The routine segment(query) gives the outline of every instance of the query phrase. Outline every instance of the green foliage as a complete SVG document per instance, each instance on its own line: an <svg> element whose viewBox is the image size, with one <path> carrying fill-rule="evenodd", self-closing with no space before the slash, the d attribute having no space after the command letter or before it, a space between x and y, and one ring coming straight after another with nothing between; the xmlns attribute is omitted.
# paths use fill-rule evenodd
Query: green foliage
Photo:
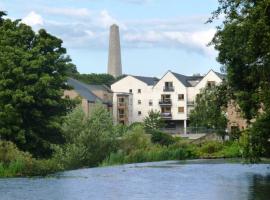
<svg viewBox="0 0 270 200"><path fill-rule="evenodd" d="M61 125L61 119L73 105L71 100L63 98L63 90L67 88L66 83L66 75L69 70L75 66L71 64L71 60L66 54L66 49L62 47L62 40L51 35L42 29L36 33L28 26L24 24L19 20L1 19L0 28L1 41L0 39L0 128L0 135L2 139L13 141L20 149L28 151L39 157L48 156L51 154L50 143L62 143L63 141L60 129Z"/></svg>
<svg viewBox="0 0 270 200"><path fill-rule="evenodd" d="M100 85L104 84L108 86L109 86L117 80L111 75L107 74L94 74L96 73L88 74L82 74L76 73L71 76L74 77L76 79L88 84Z"/></svg>
<svg viewBox="0 0 270 200"><path fill-rule="evenodd" d="M250 162L259 162L261 157L269 157L270 155L270 140L269 142L270 134L270 122L269 124L270 118L269 120L270 115L268 113L264 113L258 118L251 128L248 129L243 132L240 138L240 143L242 148L243 156Z"/></svg>
<svg viewBox="0 0 270 200"><path fill-rule="evenodd" d="M228 82L246 119L251 123L251 119L257 118L248 132L242 139L246 144L244 154L254 161L260 159L257 157L264 155L269 143L268 144L270 130L268 124L270 124L270 118L268 117L270 112L270 51L270 4L269 0L260 0L256 1L246 0L219 0L219 8L213 14L212 20L223 13L225 17L223 24L219 28L212 42L217 50L219 51L218 60L224 67L228 75ZM263 116L260 116L262 110L264 112Z"/></svg>
<svg viewBox="0 0 270 200"><path fill-rule="evenodd" d="M225 85L219 85L221 86L217 86L207 87L201 90L200 94L196 96L196 101L194 110L191 111L190 118L190 126L197 127L204 127L209 129L213 129L217 130L217 134L224 135L227 124L227 120L225 114L224 109L227 102L226 98L227 94ZM224 99L219 99L222 98Z"/></svg>
<svg viewBox="0 0 270 200"><path fill-rule="evenodd" d="M81 108L79 107L75 109L65 118L63 126L63 133L66 140L66 145L56 146L55 151L54 158L59 161L66 169L72 169L80 167L88 166L95 166L101 162L111 152L115 150L117 145L116 134L115 130L112 123L112 118L110 114L104 107L102 104L97 104L93 109L90 116L86 116Z"/></svg>
<svg viewBox="0 0 270 200"><path fill-rule="evenodd" d="M119 146L120 145L121 150L128 154L132 151L135 150L142 149L146 150L148 147L152 145L151 140L151 136L146 134L142 126L135 126L134 128L130 130L121 138Z"/></svg>
<svg viewBox="0 0 270 200"><path fill-rule="evenodd" d="M161 116L161 113L159 111L155 111L151 110L148 114L149 115L145 118L143 123L144 123L145 130L148 132L150 132L154 130L158 130L164 127L165 125L165 123Z"/></svg>
<svg viewBox="0 0 270 200"><path fill-rule="evenodd" d="M198 153L200 157L205 158L233 158L242 157L242 151L239 143L237 142L239 141L227 142L211 141L207 141L201 145L198 149Z"/></svg>
<svg viewBox="0 0 270 200"><path fill-rule="evenodd" d="M161 131L155 130L153 131L151 131L151 140L154 144L155 143L168 146L169 145L170 145L176 142L176 139L172 136L168 134Z"/></svg>
<svg viewBox="0 0 270 200"><path fill-rule="evenodd" d="M147 151L143 149L137 149L133 151L128 154L123 153L125 152L120 151L116 153L111 153L109 157L103 161L102 165L104 166L108 165L112 165L128 163L152 162L154 161L175 160L181 160L189 158L196 158L196 156L193 151L191 153L190 149L180 148L176 146L165 146L155 145L148 149Z"/></svg>
<svg viewBox="0 0 270 200"><path fill-rule="evenodd" d="M36 176L45 175L58 171L62 169L61 167L56 160L51 159L49 160L38 160L34 158L32 158L31 154L25 152L19 151L15 144L8 142L4 141L0 141L0 177L4 177L25 176Z"/></svg>

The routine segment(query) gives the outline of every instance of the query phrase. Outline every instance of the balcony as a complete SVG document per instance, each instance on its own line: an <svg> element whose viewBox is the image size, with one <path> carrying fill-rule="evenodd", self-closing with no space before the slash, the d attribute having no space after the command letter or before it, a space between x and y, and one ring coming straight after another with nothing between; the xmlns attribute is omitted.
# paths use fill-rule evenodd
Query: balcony
<svg viewBox="0 0 270 200"><path fill-rule="evenodd" d="M162 106L169 106L167 105L171 106L172 104L172 100L170 99L163 99L159 100L159 105Z"/></svg>
<svg viewBox="0 0 270 200"><path fill-rule="evenodd" d="M174 92L174 87L172 86L164 86L163 91L166 92Z"/></svg>
<svg viewBox="0 0 270 200"><path fill-rule="evenodd" d="M118 114L118 119L123 120L127 118L125 114Z"/></svg>
<svg viewBox="0 0 270 200"><path fill-rule="evenodd" d="M121 108L127 107L127 103L123 102L118 102L117 105L119 107L123 107Z"/></svg>
<svg viewBox="0 0 270 200"><path fill-rule="evenodd" d="M172 113L168 112L163 112L165 113L161 113L161 117L164 119L172 119Z"/></svg>

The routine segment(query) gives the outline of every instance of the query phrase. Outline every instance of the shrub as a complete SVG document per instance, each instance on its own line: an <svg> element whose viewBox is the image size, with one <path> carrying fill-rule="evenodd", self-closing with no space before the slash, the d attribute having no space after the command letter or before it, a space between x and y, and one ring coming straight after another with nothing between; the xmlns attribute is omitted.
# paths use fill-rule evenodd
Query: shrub
<svg viewBox="0 0 270 200"><path fill-rule="evenodd" d="M165 145L167 146L172 144L175 143L176 140L170 135L161 131L157 130L153 130L152 132L151 130L151 140L153 143L162 144L160 145Z"/></svg>
<svg viewBox="0 0 270 200"><path fill-rule="evenodd" d="M65 118L63 128L64 135L66 140L66 144L61 146L55 147L55 151L54 158L59 160L65 169L73 169L81 167L86 167L97 166L101 162L112 152L116 151L117 142L116 138L119 134L115 132L119 132L113 128L112 117L102 104L96 104L93 109L90 116L86 116L81 108L77 108L74 110Z"/></svg>
<svg viewBox="0 0 270 200"><path fill-rule="evenodd" d="M150 135L145 134L144 128L141 126L135 126L134 128L130 130L124 135L120 141L120 149L124 151L123 152L128 154L129 153L134 150L141 149L145 149L151 147L152 143L151 142Z"/></svg>
<svg viewBox="0 0 270 200"><path fill-rule="evenodd" d="M0 177L26 176L41 176L49 174L58 171L62 169L58 162L57 161L52 159L48 160L38 160L32 157L30 153L19 151L15 144L5 141L0 141Z"/></svg>
<svg viewBox="0 0 270 200"><path fill-rule="evenodd" d="M222 150L223 146L221 142L215 141L208 141L204 143L203 143L200 149L199 150L202 155L206 155L205 154L207 155L215 153L221 150Z"/></svg>

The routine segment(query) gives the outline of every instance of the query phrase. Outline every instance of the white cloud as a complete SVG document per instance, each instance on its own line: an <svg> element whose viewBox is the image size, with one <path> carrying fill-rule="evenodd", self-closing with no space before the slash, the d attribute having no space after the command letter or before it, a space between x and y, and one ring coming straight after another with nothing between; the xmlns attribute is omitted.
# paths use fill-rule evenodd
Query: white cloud
<svg viewBox="0 0 270 200"><path fill-rule="evenodd" d="M53 8L48 11L47 8L44 12L54 15L71 16L68 21L63 21L67 17L61 18L55 17L55 21L44 20L40 15L33 11L28 14L22 21L32 26L45 28L51 33L63 39L64 43L67 48L88 49L98 49L107 50L108 46L109 28L111 24L118 24L120 28L121 43L124 48L175 48L209 56L215 56L216 53L213 47L208 47L207 45L211 40L215 33L214 25L203 23L207 20L207 16L190 16L167 19L151 19L127 21L120 20L113 16L106 10L96 11L92 11L83 8L79 9L61 8Z"/></svg>
<svg viewBox="0 0 270 200"><path fill-rule="evenodd" d="M98 15L96 19L96 25L100 26L104 28L108 28L113 24L118 24L122 29L126 29L126 26L124 24L113 17L111 16L107 10L102 10Z"/></svg>
<svg viewBox="0 0 270 200"><path fill-rule="evenodd" d="M43 20L42 16L33 11L31 11L27 16L22 19L22 22L26 24L31 26L42 25L44 24L44 20Z"/></svg>
<svg viewBox="0 0 270 200"><path fill-rule="evenodd" d="M44 8L44 12L52 14L63 15L68 16L83 17L87 17L91 16L91 11L86 8Z"/></svg>

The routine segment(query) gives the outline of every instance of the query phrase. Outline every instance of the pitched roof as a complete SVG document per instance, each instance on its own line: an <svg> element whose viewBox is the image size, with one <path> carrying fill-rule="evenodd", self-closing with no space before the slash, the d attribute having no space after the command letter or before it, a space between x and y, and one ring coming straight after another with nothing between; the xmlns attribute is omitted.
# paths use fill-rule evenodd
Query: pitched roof
<svg viewBox="0 0 270 200"><path fill-rule="evenodd" d="M108 92L112 92L110 88L109 87L105 85L101 85L87 84L87 87L91 90L100 90Z"/></svg>
<svg viewBox="0 0 270 200"><path fill-rule="evenodd" d="M220 79L224 80L226 78L226 74L224 74L214 71L217 75L217 77L218 75Z"/></svg>
<svg viewBox="0 0 270 200"><path fill-rule="evenodd" d="M72 78L68 78L67 83L69 85L72 87L73 87L74 90L79 93L79 95L91 102L95 102L98 101L103 102L102 99L101 99L91 92L90 88L88 87L90 86L79 81Z"/></svg>
<svg viewBox="0 0 270 200"><path fill-rule="evenodd" d="M201 79L202 81L203 76L187 76L173 72L171 72L179 81L187 87L192 87L196 85L197 85L197 84Z"/></svg>
<svg viewBox="0 0 270 200"><path fill-rule="evenodd" d="M148 77L140 76L136 76L130 75L133 77L147 84L148 85L154 85L157 81L158 83L159 79L155 77Z"/></svg>

